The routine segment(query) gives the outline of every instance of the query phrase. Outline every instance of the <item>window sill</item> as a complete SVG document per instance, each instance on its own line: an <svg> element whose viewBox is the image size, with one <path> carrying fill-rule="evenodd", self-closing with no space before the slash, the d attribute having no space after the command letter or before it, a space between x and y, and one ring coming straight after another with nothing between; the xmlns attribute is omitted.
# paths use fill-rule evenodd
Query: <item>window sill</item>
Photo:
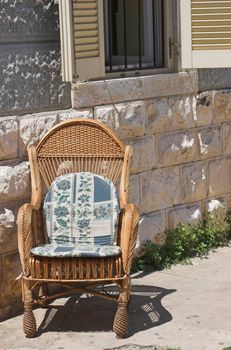
<svg viewBox="0 0 231 350"><path fill-rule="evenodd" d="M198 91L198 78L197 71L190 71L188 72L183 72L168 74L149 75L147 76L130 77L115 79L108 79L96 81L72 83L72 107L77 109L109 104L119 103L127 101L131 101L165 97L176 95L183 95L196 94Z"/></svg>

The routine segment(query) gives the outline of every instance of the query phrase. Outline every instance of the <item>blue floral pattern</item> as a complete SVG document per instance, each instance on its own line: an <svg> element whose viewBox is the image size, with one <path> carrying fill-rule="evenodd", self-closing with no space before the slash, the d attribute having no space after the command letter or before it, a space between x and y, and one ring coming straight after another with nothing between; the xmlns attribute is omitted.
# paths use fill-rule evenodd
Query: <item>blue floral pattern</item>
<svg viewBox="0 0 231 350"><path fill-rule="evenodd" d="M117 256L121 254L121 250L119 246L112 245L110 246L105 246L86 244L83 243L79 244L74 244L66 243L62 245L53 243L49 244L43 245L31 249L32 254L40 256L49 257L61 257L59 258L66 257L100 257Z"/></svg>
<svg viewBox="0 0 231 350"><path fill-rule="evenodd" d="M61 245L64 244L74 244L109 245L116 244L117 238L118 215L120 210L115 187L111 181L103 177L90 173L86 172L84 173L74 173L61 176L56 179L51 186L45 198L44 205L45 220L50 243Z"/></svg>

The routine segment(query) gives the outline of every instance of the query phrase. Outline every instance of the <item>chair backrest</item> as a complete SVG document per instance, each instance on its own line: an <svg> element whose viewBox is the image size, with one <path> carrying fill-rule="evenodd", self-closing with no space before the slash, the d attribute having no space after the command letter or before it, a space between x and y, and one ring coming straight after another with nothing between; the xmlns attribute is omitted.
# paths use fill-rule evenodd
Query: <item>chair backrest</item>
<svg viewBox="0 0 231 350"><path fill-rule="evenodd" d="M36 155L40 172L48 189L56 178L64 174L82 172L91 172L106 177L115 183L120 175L124 159L125 150L125 146L109 128L103 124L97 121L89 119L73 119L59 124L49 131L42 139L36 147Z"/></svg>
<svg viewBox="0 0 231 350"><path fill-rule="evenodd" d="M53 182L45 198L44 205L45 218L48 236L51 243L54 242L59 244L70 243L86 243L96 245L110 245L117 242L117 238L118 216L120 211L115 186L113 182L100 176L87 172L75 173L60 176Z"/></svg>

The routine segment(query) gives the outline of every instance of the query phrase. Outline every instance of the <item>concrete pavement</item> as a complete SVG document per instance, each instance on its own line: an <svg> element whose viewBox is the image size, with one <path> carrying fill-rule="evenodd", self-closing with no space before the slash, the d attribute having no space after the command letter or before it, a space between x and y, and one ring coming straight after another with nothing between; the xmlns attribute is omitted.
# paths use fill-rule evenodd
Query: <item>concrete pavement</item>
<svg viewBox="0 0 231 350"><path fill-rule="evenodd" d="M183 350L220 350L231 345L231 248L225 247L210 255L208 259L194 259L192 265L178 265L171 269L144 275L140 273L133 277L133 285L132 290L133 296L129 312L129 331L126 339L117 340L111 330L116 307L110 302L96 298L74 297L57 300L47 309L38 309L34 311L39 329L38 336L33 339L25 339L22 329L22 315L6 321L0 324L0 350L41 350L45 349L54 350L99 350L119 348L124 349L140 349L139 345L146 349L152 349L156 346L179 348Z"/></svg>

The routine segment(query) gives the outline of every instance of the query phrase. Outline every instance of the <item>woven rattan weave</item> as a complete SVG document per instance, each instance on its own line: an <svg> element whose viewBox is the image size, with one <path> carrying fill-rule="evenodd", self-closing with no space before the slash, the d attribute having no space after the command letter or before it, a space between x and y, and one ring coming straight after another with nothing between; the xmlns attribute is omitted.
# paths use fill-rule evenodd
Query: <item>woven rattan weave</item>
<svg viewBox="0 0 231 350"><path fill-rule="evenodd" d="M77 292L100 296L118 303L118 308L115 318L113 328L118 337L123 337L127 329L128 321L128 315L127 306L130 299L130 270L137 237L139 214L134 204L128 204L129 181L132 150L130 146L125 146L110 129L101 123L90 119L75 119L63 122L51 129L42 139L37 146L29 146L28 151L30 164L32 188L31 204L24 204L20 209L18 215L18 235L19 249L22 267L22 290L24 306L24 331L27 337L35 337L37 326L31 305L35 303L45 306L55 298ZM42 193L43 181L47 189L57 177L64 174L77 172L90 172L107 177L115 183L120 179L120 205L122 209L120 216L120 221L117 244L121 246L121 255L116 257L98 258L57 258L51 257L47 258L31 255L31 248L48 242L44 229L42 207ZM118 295L101 292L96 287L115 282L119 288ZM65 291L54 294L49 293L48 284L58 283L64 287ZM40 293L34 293L39 285Z"/></svg>

